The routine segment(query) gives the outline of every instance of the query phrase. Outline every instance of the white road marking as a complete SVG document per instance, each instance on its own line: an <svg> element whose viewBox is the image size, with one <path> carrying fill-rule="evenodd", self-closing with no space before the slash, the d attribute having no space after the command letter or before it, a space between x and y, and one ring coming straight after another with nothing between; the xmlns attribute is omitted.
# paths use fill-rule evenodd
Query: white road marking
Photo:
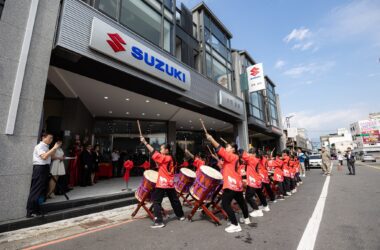
<svg viewBox="0 0 380 250"><path fill-rule="evenodd" d="M318 234L319 228L323 215L323 213L328 192L328 188L330 180L330 176L327 176L325 182L323 186L322 191L315 208L311 217L305 229L302 237L298 245L297 250L313 250L314 248L316 239Z"/></svg>

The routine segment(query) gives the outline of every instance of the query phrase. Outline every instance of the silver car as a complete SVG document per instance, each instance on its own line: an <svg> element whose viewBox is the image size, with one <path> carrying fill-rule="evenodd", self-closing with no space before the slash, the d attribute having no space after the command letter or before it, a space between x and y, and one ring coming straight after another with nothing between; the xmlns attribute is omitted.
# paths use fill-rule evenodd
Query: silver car
<svg viewBox="0 0 380 250"><path fill-rule="evenodd" d="M376 158L374 156L367 154L366 154L362 156L362 162L370 161L372 162L376 162Z"/></svg>
<svg viewBox="0 0 380 250"><path fill-rule="evenodd" d="M309 156L309 163L310 167L321 167L322 163L322 159L320 154L316 154Z"/></svg>

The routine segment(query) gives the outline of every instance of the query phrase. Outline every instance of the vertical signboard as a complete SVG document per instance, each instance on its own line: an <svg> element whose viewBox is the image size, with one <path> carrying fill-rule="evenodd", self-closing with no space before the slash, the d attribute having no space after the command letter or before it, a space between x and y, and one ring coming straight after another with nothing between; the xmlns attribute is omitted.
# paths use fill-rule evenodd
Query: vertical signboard
<svg viewBox="0 0 380 250"><path fill-rule="evenodd" d="M263 69L263 65L262 63L258 63L247 68L246 73L247 71L249 93L254 92L261 90L264 90L266 87L264 74Z"/></svg>

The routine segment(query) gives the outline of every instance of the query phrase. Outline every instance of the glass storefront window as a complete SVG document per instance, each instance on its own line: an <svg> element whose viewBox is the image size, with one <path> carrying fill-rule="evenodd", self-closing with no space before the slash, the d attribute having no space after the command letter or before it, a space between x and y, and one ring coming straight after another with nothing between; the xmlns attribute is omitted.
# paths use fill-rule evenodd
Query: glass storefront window
<svg viewBox="0 0 380 250"><path fill-rule="evenodd" d="M278 126L278 119L277 108L275 104L275 103L270 102L269 107L270 105L271 120L271 124L275 126Z"/></svg>
<svg viewBox="0 0 380 250"><path fill-rule="evenodd" d="M121 0L99 0L98 5L99 10L111 17L115 19L117 19L118 15L118 8L120 1Z"/></svg>
<svg viewBox="0 0 380 250"><path fill-rule="evenodd" d="M213 21L211 24L211 30L212 34L213 34L225 45L227 45L227 39L225 35L214 23Z"/></svg>
<svg viewBox="0 0 380 250"><path fill-rule="evenodd" d="M226 47L213 35L211 37L211 42L214 49L215 47L216 51L217 51L225 58L227 58L227 55L228 51Z"/></svg>
<svg viewBox="0 0 380 250"><path fill-rule="evenodd" d="M204 26L209 28L210 30L210 22L211 22L209 17L205 14L204 17Z"/></svg>
<svg viewBox="0 0 380 250"><path fill-rule="evenodd" d="M227 74L226 67L220 63L216 60L213 60L213 67L214 81L225 87L229 89L228 79Z"/></svg>
<svg viewBox="0 0 380 250"><path fill-rule="evenodd" d="M253 92L251 93L250 94L250 99L251 115L254 117L264 121L264 112L263 101L263 97L261 93L259 92Z"/></svg>
<svg viewBox="0 0 380 250"><path fill-rule="evenodd" d="M172 32L172 25L169 21L165 20L164 21L164 46L163 46L166 51L171 52Z"/></svg>
<svg viewBox="0 0 380 250"><path fill-rule="evenodd" d="M170 10L174 9L173 8L173 0L165 0L163 1L164 3L165 8L166 7Z"/></svg>
<svg viewBox="0 0 380 250"><path fill-rule="evenodd" d="M206 53L206 65L207 75L208 77L212 77L212 62L211 55L208 53Z"/></svg>
<svg viewBox="0 0 380 250"><path fill-rule="evenodd" d="M156 12L149 6L142 1L126 0L122 0L121 10L120 17L120 22L155 44L159 46L160 45L161 29L161 15Z"/></svg>
<svg viewBox="0 0 380 250"><path fill-rule="evenodd" d="M211 44L212 40L211 42L211 35L209 30L207 29L205 29L205 39L206 43L207 43Z"/></svg>

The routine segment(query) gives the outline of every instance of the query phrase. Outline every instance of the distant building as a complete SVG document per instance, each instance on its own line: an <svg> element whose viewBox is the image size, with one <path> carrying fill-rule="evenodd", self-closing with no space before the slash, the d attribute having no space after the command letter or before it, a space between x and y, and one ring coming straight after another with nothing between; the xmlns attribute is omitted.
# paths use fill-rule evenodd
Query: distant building
<svg viewBox="0 0 380 250"><path fill-rule="evenodd" d="M286 144L287 148L293 149L300 148L304 151L311 152L312 152L313 148L313 144L309 138L307 131L305 128L288 128L283 130L287 138Z"/></svg>
<svg viewBox="0 0 380 250"><path fill-rule="evenodd" d="M340 152L344 153L347 149L349 147L353 148L354 146L352 136L349 130L345 128L341 128L339 129L338 129L337 133L326 135L320 137L321 141L321 146L328 148L330 151L332 155L336 155L339 151Z"/></svg>

